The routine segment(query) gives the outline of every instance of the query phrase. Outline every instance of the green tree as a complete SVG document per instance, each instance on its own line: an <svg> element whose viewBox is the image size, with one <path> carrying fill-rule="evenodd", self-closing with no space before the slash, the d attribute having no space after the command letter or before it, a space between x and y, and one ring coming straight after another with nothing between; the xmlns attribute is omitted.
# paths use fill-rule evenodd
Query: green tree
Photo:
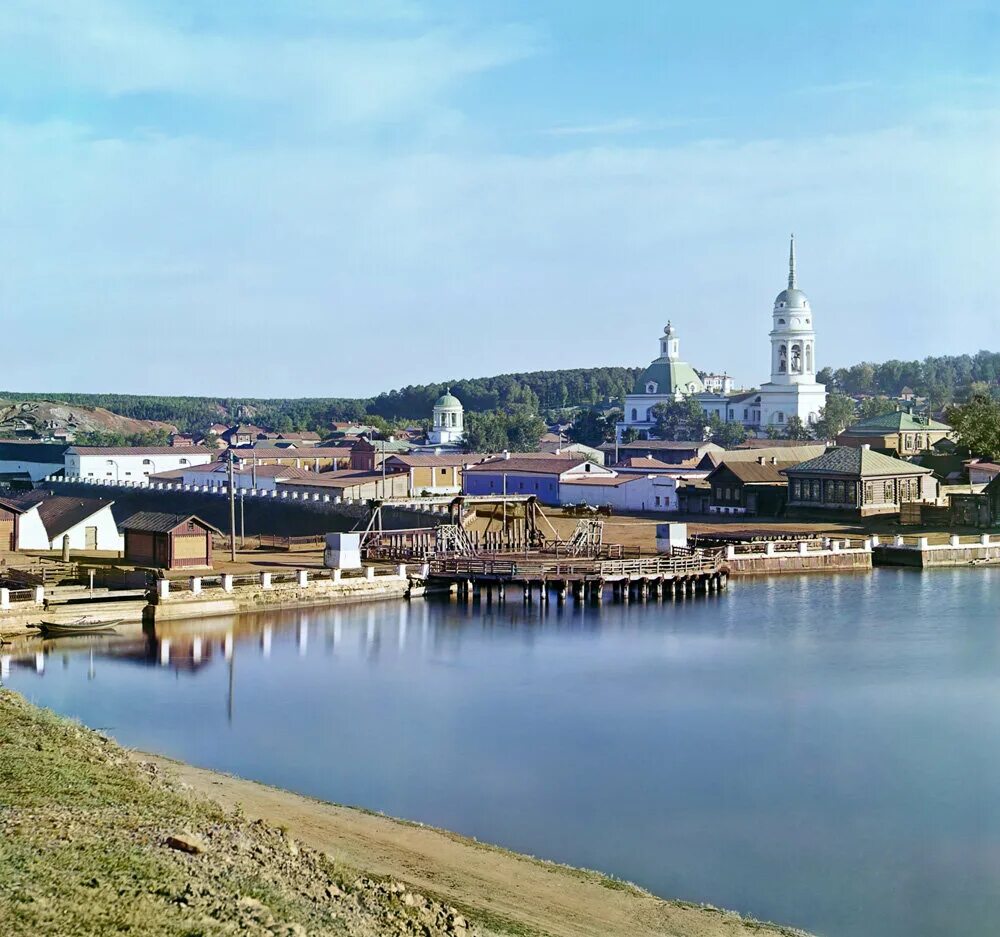
<svg viewBox="0 0 1000 937"><path fill-rule="evenodd" d="M895 402L882 395L863 399L858 406L859 415L861 419L865 419L886 413L891 412L897 408Z"/></svg>
<svg viewBox="0 0 1000 937"><path fill-rule="evenodd" d="M609 439L607 422L603 416L593 409L582 409L576 413L569 433L573 441L592 446L598 446Z"/></svg>
<svg viewBox="0 0 1000 937"><path fill-rule="evenodd" d="M992 460L1000 459L1000 402L985 396L978 396L964 405L952 406L946 412L946 420L956 432L962 445L966 446L973 455Z"/></svg>
<svg viewBox="0 0 1000 937"><path fill-rule="evenodd" d="M723 422L717 415L713 414L709 424L711 428L711 440L724 448L732 448L744 442L748 435L747 431L741 423L731 422Z"/></svg>
<svg viewBox="0 0 1000 937"><path fill-rule="evenodd" d="M816 433L819 438L832 439L836 437L854 421L855 409L853 401L845 395L833 392L827 394L826 404L820 412L819 419L816 425Z"/></svg>
<svg viewBox="0 0 1000 937"><path fill-rule="evenodd" d="M703 440L705 427L709 422L700 404L695 399L687 398L682 400L658 404L651 408L651 415L654 421L654 432L657 437L666 440Z"/></svg>
<svg viewBox="0 0 1000 937"><path fill-rule="evenodd" d="M793 440L807 440L812 438L812 433L810 429L799 416L793 415L786 422L782 438Z"/></svg>

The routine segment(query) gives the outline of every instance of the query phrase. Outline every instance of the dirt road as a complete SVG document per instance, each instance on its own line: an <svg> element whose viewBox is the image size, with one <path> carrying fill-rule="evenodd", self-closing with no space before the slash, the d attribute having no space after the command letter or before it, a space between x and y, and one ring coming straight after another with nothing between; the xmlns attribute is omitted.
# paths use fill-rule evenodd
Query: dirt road
<svg viewBox="0 0 1000 937"><path fill-rule="evenodd" d="M292 837L348 865L401 880L427 894L446 895L488 934L560 937L716 937L799 935L800 931L749 921L727 912L662 900L631 886L598 874L546 863L445 832L315 800L270 787L138 752L137 759L154 762L160 769L230 809L240 805L247 817L285 828Z"/></svg>

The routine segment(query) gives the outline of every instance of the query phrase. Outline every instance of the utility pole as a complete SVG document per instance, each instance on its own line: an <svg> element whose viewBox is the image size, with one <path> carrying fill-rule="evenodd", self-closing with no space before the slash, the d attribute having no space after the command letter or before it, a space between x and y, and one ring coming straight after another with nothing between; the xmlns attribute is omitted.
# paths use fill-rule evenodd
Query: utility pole
<svg viewBox="0 0 1000 937"><path fill-rule="evenodd" d="M230 449L229 456L229 489L230 511L230 554L231 562L235 563L236 557L235 518L234 466L235 460L234 453Z"/></svg>

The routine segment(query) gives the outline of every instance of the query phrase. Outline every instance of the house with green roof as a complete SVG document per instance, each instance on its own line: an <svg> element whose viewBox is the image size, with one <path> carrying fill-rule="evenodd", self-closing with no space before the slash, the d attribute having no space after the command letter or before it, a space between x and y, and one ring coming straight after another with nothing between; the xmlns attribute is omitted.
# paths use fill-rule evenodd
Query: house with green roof
<svg viewBox="0 0 1000 937"><path fill-rule="evenodd" d="M886 453L904 456L915 455L932 447L937 443L952 436L952 428L927 416L904 409L899 409L864 419L850 426L836 438L837 446L858 447L868 444L872 448Z"/></svg>
<svg viewBox="0 0 1000 937"><path fill-rule="evenodd" d="M824 454L783 470L788 482L788 506L790 512L836 511L862 516L898 513L903 502L935 502L938 496L938 483L930 469L879 452L865 445L859 448L840 446L830 448Z"/></svg>

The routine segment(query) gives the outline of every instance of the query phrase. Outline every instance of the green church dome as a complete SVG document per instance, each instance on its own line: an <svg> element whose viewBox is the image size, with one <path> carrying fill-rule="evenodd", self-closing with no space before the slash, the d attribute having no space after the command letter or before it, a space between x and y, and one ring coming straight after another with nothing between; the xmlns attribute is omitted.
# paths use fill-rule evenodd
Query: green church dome
<svg viewBox="0 0 1000 937"><path fill-rule="evenodd" d="M446 393L438 398L434 405L434 409L442 408L445 409L462 409L462 404L458 398L451 394L449 389Z"/></svg>
<svg viewBox="0 0 1000 937"><path fill-rule="evenodd" d="M637 395L655 394L659 395L680 394L687 395L705 393L704 383L689 363L666 357L660 357L655 360L644 370L635 383L633 393ZM655 390L650 386L655 384Z"/></svg>

